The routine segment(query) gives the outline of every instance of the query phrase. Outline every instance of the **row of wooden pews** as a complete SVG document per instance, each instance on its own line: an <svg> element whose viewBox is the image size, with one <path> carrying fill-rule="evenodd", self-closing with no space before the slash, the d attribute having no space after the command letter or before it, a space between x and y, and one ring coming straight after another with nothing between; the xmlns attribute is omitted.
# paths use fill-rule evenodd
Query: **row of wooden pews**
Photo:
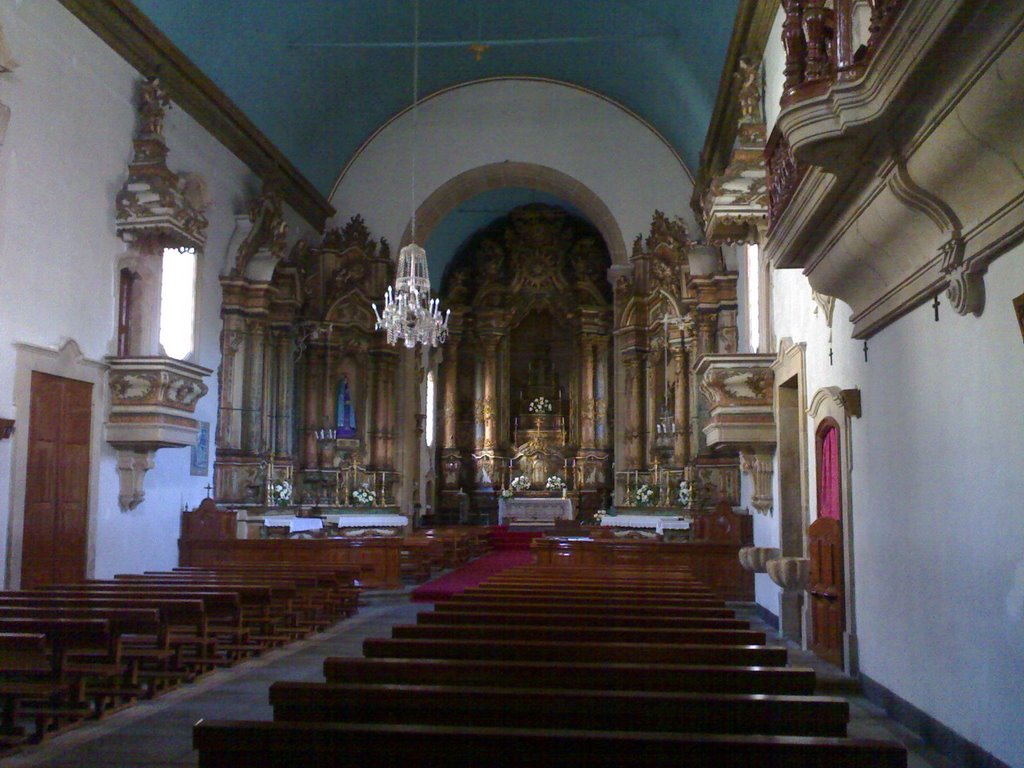
<svg viewBox="0 0 1024 768"><path fill-rule="evenodd" d="M193 730L201 768L358 765L477 766L765 766L906 767L906 753L900 745L847 738L849 710L846 700L814 695L814 671L788 666L785 648L766 646L766 639L681 567L546 568L535 565L512 569L419 615L415 625L393 627L392 637L366 639L363 658L327 658L324 683L278 682L270 688L274 722L200 721Z"/></svg>
<svg viewBox="0 0 1024 768"><path fill-rule="evenodd" d="M404 537L401 542L401 574L414 583L423 583L441 571L460 567L468 562L485 554L490 550L489 528L485 526L438 527L422 529Z"/></svg>
<svg viewBox="0 0 1024 768"><path fill-rule="evenodd" d="M359 598L358 567L285 564L176 569L172 571L119 575L110 580L95 580L30 590L0 592L0 699L3 703L0 746L9 748L44 736L160 693L188 681L318 631L356 612Z"/></svg>

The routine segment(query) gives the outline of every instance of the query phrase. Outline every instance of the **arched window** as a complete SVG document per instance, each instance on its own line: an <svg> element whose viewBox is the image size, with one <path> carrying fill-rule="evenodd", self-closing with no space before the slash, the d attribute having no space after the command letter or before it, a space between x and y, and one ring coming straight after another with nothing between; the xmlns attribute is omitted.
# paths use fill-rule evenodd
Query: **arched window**
<svg viewBox="0 0 1024 768"><path fill-rule="evenodd" d="M425 439L427 447L432 447L434 437L435 423L435 390L434 375L432 371L428 371L426 375L425 414Z"/></svg>
<svg viewBox="0 0 1024 768"><path fill-rule="evenodd" d="M197 256L194 248L165 248L163 252L162 269L160 319L160 343L168 357L184 360L193 352L194 344L195 302L197 265Z"/></svg>
<svg viewBox="0 0 1024 768"><path fill-rule="evenodd" d="M841 498L841 478L839 432L837 425L830 419L823 422L817 433L818 461L818 517L841 520L842 505Z"/></svg>
<svg viewBox="0 0 1024 768"><path fill-rule="evenodd" d="M357 437L356 413L347 376L342 376L337 387L336 416L336 438L353 438Z"/></svg>

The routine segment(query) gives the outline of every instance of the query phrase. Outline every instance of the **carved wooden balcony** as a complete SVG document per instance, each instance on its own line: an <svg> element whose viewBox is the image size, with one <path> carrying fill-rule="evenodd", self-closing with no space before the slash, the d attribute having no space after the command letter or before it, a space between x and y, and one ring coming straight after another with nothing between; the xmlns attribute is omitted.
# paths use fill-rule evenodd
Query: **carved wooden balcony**
<svg viewBox="0 0 1024 768"><path fill-rule="evenodd" d="M945 292L948 305L959 314L980 314L984 307L983 276L989 264L1024 236L1024 179L1018 171L1024 161L1024 121L1020 120L1020 84L1024 75L1024 4L979 4L964 0L872 1L869 29L855 30L852 3L836 1L832 10L815 0L787 0L783 39L786 57L783 105L766 151L771 220L764 252L776 268L801 268L817 293L838 298L851 306L855 338L867 338L915 307ZM853 49L858 34L866 43Z"/></svg>
<svg viewBox="0 0 1024 768"><path fill-rule="evenodd" d="M203 380L212 370L190 363L166 357L107 357L110 410L105 429L105 440L118 450L118 470L121 482L120 502L123 508L132 509L144 499L142 484L145 472L153 466L153 454L160 448L194 446L199 433L199 424L192 416L199 399L209 391Z"/></svg>

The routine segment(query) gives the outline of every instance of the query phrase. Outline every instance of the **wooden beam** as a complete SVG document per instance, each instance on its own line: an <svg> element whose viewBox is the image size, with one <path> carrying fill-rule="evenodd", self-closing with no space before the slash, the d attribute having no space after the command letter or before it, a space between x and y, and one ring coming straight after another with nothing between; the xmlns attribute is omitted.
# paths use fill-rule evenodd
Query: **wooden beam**
<svg viewBox="0 0 1024 768"><path fill-rule="evenodd" d="M741 56L748 56L758 61L762 58L772 25L780 5L780 0L740 0L732 35L727 51L719 84L716 101L700 158L700 163L690 204L697 216L698 221L704 221L701 199L711 179L725 168L735 141L739 116L738 94L739 84L734 76Z"/></svg>
<svg viewBox="0 0 1024 768"><path fill-rule="evenodd" d="M277 184L285 201L319 231L334 210L328 201L312 184L224 93L129 0L59 0L63 5L132 66L145 76L158 75L169 97L242 161L260 178Z"/></svg>

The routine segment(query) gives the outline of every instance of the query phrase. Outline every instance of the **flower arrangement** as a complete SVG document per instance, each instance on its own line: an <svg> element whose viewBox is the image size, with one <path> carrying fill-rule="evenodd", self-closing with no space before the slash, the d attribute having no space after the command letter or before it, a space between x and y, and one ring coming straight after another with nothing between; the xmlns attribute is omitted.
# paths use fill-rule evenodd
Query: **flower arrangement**
<svg viewBox="0 0 1024 768"><path fill-rule="evenodd" d="M508 488L503 488L499 494L500 498L505 499L510 499L514 497L514 490L510 487Z"/></svg>
<svg viewBox="0 0 1024 768"><path fill-rule="evenodd" d="M376 493L365 484L364 484L353 492L352 496L357 504L367 506L374 504L376 501Z"/></svg>
<svg viewBox="0 0 1024 768"><path fill-rule="evenodd" d="M528 412L532 414L549 414L553 412L553 406L550 400L542 396L538 396L531 401L528 406Z"/></svg>
<svg viewBox="0 0 1024 768"><path fill-rule="evenodd" d="M560 491L566 488L565 481L560 476L552 475L547 479L545 487L547 490L556 491Z"/></svg>
<svg viewBox="0 0 1024 768"><path fill-rule="evenodd" d="M607 510L602 509L594 513L594 519L596 524L600 525L605 517L607 516Z"/></svg>
<svg viewBox="0 0 1024 768"><path fill-rule="evenodd" d="M509 489L514 492L524 491L530 488L531 483L528 477L524 475L520 475L513 479L510 484Z"/></svg>
<svg viewBox="0 0 1024 768"><path fill-rule="evenodd" d="M286 480L279 480L272 482L270 488L270 500L271 504L279 506L285 506L290 503L292 495L292 485Z"/></svg>
<svg viewBox="0 0 1024 768"><path fill-rule="evenodd" d="M679 505L685 507L689 507L692 500L692 488L690 483L683 479L679 484L677 499Z"/></svg>
<svg viewBox="0 0 1024 768"><path fill-rule="evenodd" d="M657 489L650 486L645 483L634 490L633 499L635 505L643 507L651 505L657 497Z"/></svg>

